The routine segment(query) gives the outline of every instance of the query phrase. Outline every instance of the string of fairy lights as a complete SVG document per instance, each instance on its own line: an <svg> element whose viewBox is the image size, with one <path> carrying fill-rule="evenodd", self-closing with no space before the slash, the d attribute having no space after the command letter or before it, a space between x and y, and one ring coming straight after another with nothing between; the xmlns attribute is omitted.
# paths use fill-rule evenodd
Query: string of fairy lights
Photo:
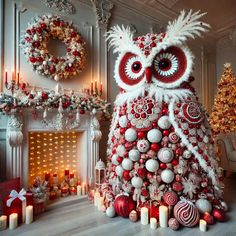
<svg viewBox="0 0 236 236"><path fill-rule="evenodd" d="M63 180L65 171L67 169L76 176L78 176L78 171L79 159L77 154L78 146L78 142L79 132L29 132L29 184L32 184L34 180L37 176L42 176L42 180L47 172L52 176L53 174L57 174L59 181Z"/></svg>

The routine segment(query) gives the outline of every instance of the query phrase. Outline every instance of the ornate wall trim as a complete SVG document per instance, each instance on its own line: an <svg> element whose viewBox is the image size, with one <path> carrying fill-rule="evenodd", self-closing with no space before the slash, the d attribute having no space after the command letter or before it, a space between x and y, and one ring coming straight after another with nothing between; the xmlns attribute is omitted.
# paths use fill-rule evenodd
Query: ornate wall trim
<svg viewBox="0 0 236 236"><path fill-rule="evenodd" d="M50 8L55 8L57 11L62 12L68 14L75 14L76 10L75 6L69 1L67 0L44 0L45 5Z"/></svg>

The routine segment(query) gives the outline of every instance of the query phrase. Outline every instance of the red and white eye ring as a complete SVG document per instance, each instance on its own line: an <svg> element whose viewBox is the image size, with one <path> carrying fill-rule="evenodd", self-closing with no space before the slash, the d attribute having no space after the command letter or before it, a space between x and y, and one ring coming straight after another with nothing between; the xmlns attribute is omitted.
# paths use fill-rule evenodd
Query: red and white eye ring
<svg viewBox="0 0 236 236"><path fill-rule="evenodd" d="M125 68L125 72L127 76L128 77L132 80L134 80L138 79L143 75L144 71L144 69L142 65L141 60L139 57L135 56L136 57L131 57L127 62Z"/></svg>
<svg viewBox="0 0 236 236"><path fill-rule="evenodd" d="M157 71L159 75L167 77L173 75L178 69L178 60L176 56L171 53L167 52L164 52L157 56L154 62L154 66L156 71Z"/></svg>

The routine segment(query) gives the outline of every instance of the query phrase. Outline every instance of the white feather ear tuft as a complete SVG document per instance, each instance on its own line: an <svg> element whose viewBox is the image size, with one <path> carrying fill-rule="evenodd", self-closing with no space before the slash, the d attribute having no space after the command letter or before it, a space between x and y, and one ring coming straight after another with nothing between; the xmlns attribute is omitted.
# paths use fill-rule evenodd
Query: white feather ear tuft
<svg viewBox="0 0 236 236"><path fill-rule="evenodd" d="M188 38L195 38L195 36L200 36L202 32L207 32L209 27L210 29L210 25L203 22L199 21L200 18L206 14L207 13L200 13L200 11L195 12L193 13L191 9L186 15L184 9L180 14L178 18L172 22L169 22L168 26L167 27L166 36L163 40L163 43L166 43L168 46L170 42L176 44L181 44Z"/></svg>
<svg viewBox="0 0 236 236"><path fill-rule="evenodd" d="M123 24L121 28L119 25L111 27L111 28L106 34L106 40L110 42L109 43L108 48L114 47L114 53L123 51L130 47L132 45L133 47L133 32L131 31L129 26L128 26L125 28Z"/></svg>

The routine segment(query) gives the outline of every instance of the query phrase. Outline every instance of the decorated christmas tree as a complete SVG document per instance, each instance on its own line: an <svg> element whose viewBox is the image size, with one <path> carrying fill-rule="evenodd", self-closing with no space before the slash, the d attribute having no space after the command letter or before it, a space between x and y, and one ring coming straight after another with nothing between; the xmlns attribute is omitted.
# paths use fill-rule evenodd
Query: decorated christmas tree
<svg viewBox="0 0 236 236"><path fill-rule="evenodd" d="M212 224L214 220L225 221L226 204L222 198L222 192L221 177L217 163L214 158L210 128L204 111L191 84L192 79L191 74L193 63L193 57L189 49L182 45L188 37L193 37L207 30L208 25L198 20L204 14L189 12L186 16L183 10L177 20L168 25L166 33L145 35L133 39L133 34L129 28L115 26L107 33L110 44L119 55L115 65L115 79L122 91L116 98L108 145L108 161L106 181L100 188L100 194L104 201L104 210L111 217L117 214L123 217L129 217L131 221L136 221L140 216L142 224L147 224L149 217L155 218L163 228L168 225L175 230L181 225L189 227L195 226L202 217L208 224Z"/></svg>
<svg viewBox="0 0 236 236"><path fill-rule="evenodd" d="M236 103L236 78L233 72L232 67L230 63L226 63L224 66L223 76L222 74L221 79L218 84L218 89L210 117L210 122L213 132L214 135L219 135L217 134L224 133L235 132L236 130L236 109L235 111Z"/></svg>

